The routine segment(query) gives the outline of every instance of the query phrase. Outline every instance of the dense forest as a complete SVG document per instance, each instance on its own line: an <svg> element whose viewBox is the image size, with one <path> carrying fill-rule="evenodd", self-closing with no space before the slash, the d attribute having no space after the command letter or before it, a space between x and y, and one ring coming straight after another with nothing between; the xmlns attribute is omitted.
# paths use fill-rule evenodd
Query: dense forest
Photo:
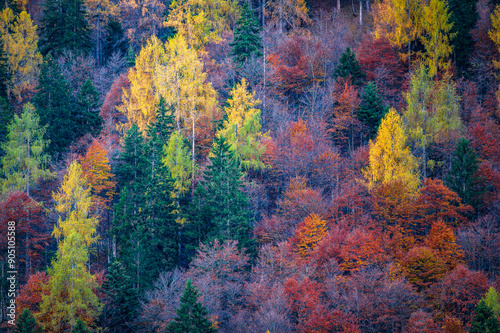
<svg viewBox="0 0 500 333"><path fill-rule="evenodd" d="M2 0L0 6L0 328L4 332L95 332L242 333L315 332L500 333L500 146L500 0Z"/></svg>

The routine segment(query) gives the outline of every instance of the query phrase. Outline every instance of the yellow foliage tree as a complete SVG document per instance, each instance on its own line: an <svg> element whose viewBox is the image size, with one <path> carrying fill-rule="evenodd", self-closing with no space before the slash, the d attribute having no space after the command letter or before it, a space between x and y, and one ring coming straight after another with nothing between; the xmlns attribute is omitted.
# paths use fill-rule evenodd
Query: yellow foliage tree
<svg viewBox="0 0 500 333"><path fill-rule="evenodd" d="M449 22L450 15L448 12L448 5L442 0L431 0L429 5L424 7L422 13L422 27L423 33L420 39L425 48L426 52L422 62L429 67L429 75L433 77L438 74L438 70L445 70L449 68L450 64L448 58L452 51L452 47L450 45L450 41L457 33L449 34L453 24Z"/></svg>
<svg viewBox="0 0 500 333"><path fill-rule="evenodd" d="M63 181L59 190L53 197L56 202L55 210L60 214L58 222L54 228L53 236L58 239L62 238L64 240L73 230L81 236L86 247L90 246L96 242L95 232L98 222L97 218L91 216L92 199L91 196L91 189L86 187L86 182L81 165L77 161L73 161L68 168L68 172Z"/></svg>
<svg viewBox="0 0 500 333"><path fill-rule="evenodd" d="M11 9L8 7L1 12L1 23L0 28L4 42L4 46L7 54L9 70L12 74L11 91L18 100L21 100L21 92L28 87L35 86L39 71L39 67L42 61L42 57L38 49L38 43L37 26L33 24L30 16L27 12L23 11L14 19L14 15Z"/></svg>
<svg viewBox="0 0 500 333"><path fill-rule="evenodd" d="M200 48L210 40L219 41L223 33L232 29L239 16L239 4L237 0L196 0L192 1L180 0L174 0L171 4L168 18L164 25L175 28L178 34L184 37L188 44L196 48Z"/></svg>
<svg viewBox="0 0 500 333"><path fill-rule="evenodd" d="M269 18L269 24L277 28L280 33L284 32L285 28L291 28L293 31L303 25L307 25L311 23L311 18L310 20L305 0L272 0L267 3L268 10L266 10L266 14Z"/></svg>
<svg viewBox="0 0 500 333"><path fill-rule="evenodd" d="M400 48L407 46L408 50L406 54L402 54L404 58L410 57L412 52L411 49L411 43L415 41L422 33L421 20L422 10L420 4L420 0L386 0L380 2L374 6L375 12L374 18L375 28L375 34L376 38L386 37L393 46Z"/></svg>
<svg viewBox="0 0 500 333"><path fill-rule="evenodd" d="M218 134L225 137L235 155L244 168L263 169L265 166L261 159L265 147L261 145L261 139L265 136L260 131L261 127L260 120L261 111L254 107L261 102L255 99L255 93L248 93L248 84L244 78L230 93L230 97L228 100L229 107L224 107L228 118L223 122L223 127Z"/></svg>
<svg viewBox="0 0 500 333"><path fill-rule="evenodd" d="M145 133L147 129L147 125L154 119L156 111L156 106L159 101L155 87L155 69L159 64L164 55L165 50L162 43L154 35L141 50L136 59L136 65L129 70L128 77L130 81L130 87L128 91L125 89L122 97L123 104L117 108L128 117L128 122L122 126L122 130L127 130L131 127L133 123L137 124L141 131Z"/></svg>
<svg viewBox="0 0 500 333"><path fill-rule="evenodd" d="M497 5L494 11L491 15L491 28L488 33L490 38L495 43L500 53L500 5ZM494 61L494 64L496 68L500 68L500 62L498 61Z"/></svg>
<svg viewBox="0 0 500 333"><path fill-rule="evenodd" d="M410 148L406 145L407 137L404 131L404 127L402 119L395 109L391 108L383 119L379 128L375 142L370 141L369 148L369 166L364 172L365 176L368 181L368 187L371 189L380 184L385 184L394 181L400 181L407 186L410 191L416 191L420 183L418 171L418 165L417 160L412 154Z"/></svg>

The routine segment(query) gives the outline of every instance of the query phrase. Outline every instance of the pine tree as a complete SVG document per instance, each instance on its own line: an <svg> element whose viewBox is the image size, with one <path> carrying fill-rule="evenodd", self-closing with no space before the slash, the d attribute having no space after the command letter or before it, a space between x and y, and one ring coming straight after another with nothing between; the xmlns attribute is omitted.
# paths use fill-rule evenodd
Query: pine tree
<svg viewBox="0 0 500 333"><path fill-rule="evenodd" d="M127 273L131 276L135 286L141 293L154 282L161 270L173 268L178 262L178 244L177 239L178 229L173 212L176 208L171 194L174 190L173 181L163 163L163 147L167 143L173 128L173 114L165 114L166 110L159 107L155 122L148 127L148 140L144 140L137 126L133 125L129 131L125 140L125 149L120 158L123 164L117 171L121 184L126 187L121 191L119 201L115 209L115 216L111 232L116 239L118 250L118 258L126 265Z"/></svg>
<svg viewBox="0 0 500 333"><path fill-rule="evenodd" d="M52 155L63 152L72 142L75 137L76 125L76 120L73 116L73 104L71 94L70 86L64 78L58 65L51 56L47 56L42 64L39 79L38 91L33 98L34 103L40 116L40 122L42 126L47 126L47 137L50 141L48 152Z"/></svg>
<svg viewBox="0 0 500 333"><path fill-rule="evenodd" d="M486 304L484 300L481 300L477 306L475 312L475 314L472 320L471 327L469 331L471 333L500 333L500 326L497 319L494 315L492 309Z"/></svg>
<svg viewBox="0 0 500 333"><path fill-rule="evenodd" d="M92 47L90 36L90 29L86 17L85 7L82 0L47 0L44 4L40 32L40 50L44 56L51 52L54 57L60 56L65 49L77 54L88 53Z"/></svg>
<svg viewBox="0 0 500 333"><path fill-rule="evenodd" d="M480 209L482 205L482 197L486 190L485 179L478 176L477 173L479 169L479 162L476 154L474 150L467 139L462 138L457 141L457 145L454 154L451 169L446 178L446 185L460 196L465 204L469 204L476 209Z"/></svg>
<svg viewBox="0 0 500 333"><path fill-rule="evenodd" d="M106 33L104 51L104 60L109 59L114 52L119 52L122 56L126 56L128 50L128 46L127 39L125 35L120 21L112 17L108 22L105 29Z"/></svg>
<svg viewBox="0 0 500 333"><path fill-rule="evenodd" d="M471 30L475 28L479 15L477 9L477 4L478 0L448 0L449 9L451 13L449 22L454 23L450 33L456 33L456 36L453 41L453 58L458 68L467 69L469 57L473 49L474 43L471 35L470 34Z"/></svg>
<svg viewBox="0 0 500 333"><path fill-rule="evenodd" d="M362 84L366 76L361 67L354 53L350 47L347 47L345 51L342 53L337 66L334 71L334 77L337 81L340 78L348 79L350 76L352 80L352 84L359 86Z"/></svg>
<svg viewBox="0 0 500 333"><path fill-rule="evenodd" d="M82 85L77 96L77 104L79 109L76 113L78 114L78 119L76 127L77 130L76 137L80 137L88 133L94 136L98 136L103 122L102 118L99 114L100 109L99 96L98 92L90 80L88 78Z"/></svg>
<svg viewBox="0 0 500 333"><path fill-rule="evenodd" d="M48 142L44 139L45 127L40 126L39 118L32 104L28 103L23 107L23 112L20 117L16 115L8 128L7 142L2 145L5 154L2 158L2 173L5 178L2 182L2 189L4 193L13 189L24 189L29 196L31 186L35 184L40 180L51 178L54 175L45 167L49 159L45 152Z"/></svg>
<svg viewBox="0 0 500 333"><path fill-rule="evenodd" d="M13 331L15 333L42 333L42 329L41 328L36 321L36 320L33 315L32 315L28 309L24 309L20 316L17 318L16 325Z"/></svg>
<svg viewBox="0 0 500 333"><path fill-rule="evenodd" d="M177 317L171 322L166 331L169 333L208 333L217 331L208 319L208 312L202 304L198 302L198 291L192 284L190 279L188 279L185 286L180 302L180 306L177 310Z"/></svg>
<svg viewBox="0 0 500 333"><path fill-rule="evenodd" d="M13 12L14 16L18 16L21 12L21 8L20 8L18 0L3 0L5 1L0 1L0 11L2 11L7 8L10 8Z"/></svg>
<svg viewBox="0 0 500 333"><path fill-rule="evenodd" d="M82 318L78 318L78 319L75 326L73 328L71 332L72 333L91 333L90 330L88 330L85 324L81 319Z"/></svg>
<svg viewBox="0 0 500 333"><path fill-rule="evenodd" d="M127 333L132 331L129 325L137 316L139 307L139 301L137 291L133 286L130 277L128 276L124 266L116 258L109 268L108 273L102 287L103 290L106 295L106 299L103 314L106 314L106 323L111 332Z"/></svg>
<svg viewBox="0 0 500 333"><path fill-rule="evenodd" d="M145 149L146 149L143 136L137 125L133 124L131 128L126 133L124 140L124 146L123 150L119 156L115 172L118 182L118 187L122 188L125 186L136 184L141 182L146 175L147 167L147 161L145 157Z"/></svg>
<svg viewBox="0 0 500 333"><path fill-rule="evenodd" d="M230 147L224 138L220 137L214 140L210 158L211 164L205 172L194 193L191 210L192 219L187 226L189 234L192 240L192 246L197 247L200 242L209 242L217 239L221 242L228 240L237 240L239 248L246 248L249 253L253 253L255 249L253 239L251 239L251 226L252 220L249 209L249 198L244 191L243 174L236 160L231 152Z"/></svg>
<svg viewBox="0 0 500 333"><path fill-rule="evenodd" d="M262 41L260 35L261 28L258 19L250 9L247 1L245 0L242 8L240 17L236 22L234 30L234 40L230 44L232 49L230 54L234 57L233 59L239 67L253 54L258 57L262 56Z"/></svg>
<svg viewBox="0 0 500 333"><path fill-rule="evenodd" d="M378 127L380 124L381 120L387 111L387 108L383 105L382 98L378 96L376 86L371 81L366 87L363 95L361 100L361 104L357 112L357 118L367 127L368 131L368 137L373 138L376 134Z"/></svg>
<svg viewBox="0 0 500 333"><path fill-rule="evenodd" d="M8 105L6 101L3 97L0 97L0 170L2 167L1 157L5 156L5 152L2 147L7 138L8 132L8 126L11 122L13 117L13 113L11 109Z"/></svg>

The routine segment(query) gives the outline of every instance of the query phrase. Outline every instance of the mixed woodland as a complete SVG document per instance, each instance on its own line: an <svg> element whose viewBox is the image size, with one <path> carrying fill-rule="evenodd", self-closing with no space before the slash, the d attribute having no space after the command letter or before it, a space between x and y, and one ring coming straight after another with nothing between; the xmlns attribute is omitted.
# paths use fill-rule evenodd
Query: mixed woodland
<svg viewBox="0 0 500 333"><path fill-rule="evenodd" d="M3 0L0 5L0 312L2 330L13 332L166 332L170 333L387 332L427 333L500 332L500 73L500 0ZM8 324L9 272L16 270L16 325ZM13 221L16 229L15 262L9 261L7 236Z"/></svg>

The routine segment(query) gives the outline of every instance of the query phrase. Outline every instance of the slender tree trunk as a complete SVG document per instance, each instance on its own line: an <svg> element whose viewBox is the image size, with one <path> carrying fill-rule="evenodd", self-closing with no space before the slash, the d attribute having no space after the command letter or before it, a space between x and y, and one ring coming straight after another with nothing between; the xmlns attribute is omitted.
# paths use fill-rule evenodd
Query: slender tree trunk
<svg viewBox="0 0 500 333"><path fill-rule="evenodd" d="M364 25L363 24L363 0L359 0L359 4L360 20L360 26Z"/></svg>
<svg viewBox="0 0 500 333"><path fill-rule="evenodd" d="M340 12L341 8L341 0L337 0L337 12Z"/></svg>

